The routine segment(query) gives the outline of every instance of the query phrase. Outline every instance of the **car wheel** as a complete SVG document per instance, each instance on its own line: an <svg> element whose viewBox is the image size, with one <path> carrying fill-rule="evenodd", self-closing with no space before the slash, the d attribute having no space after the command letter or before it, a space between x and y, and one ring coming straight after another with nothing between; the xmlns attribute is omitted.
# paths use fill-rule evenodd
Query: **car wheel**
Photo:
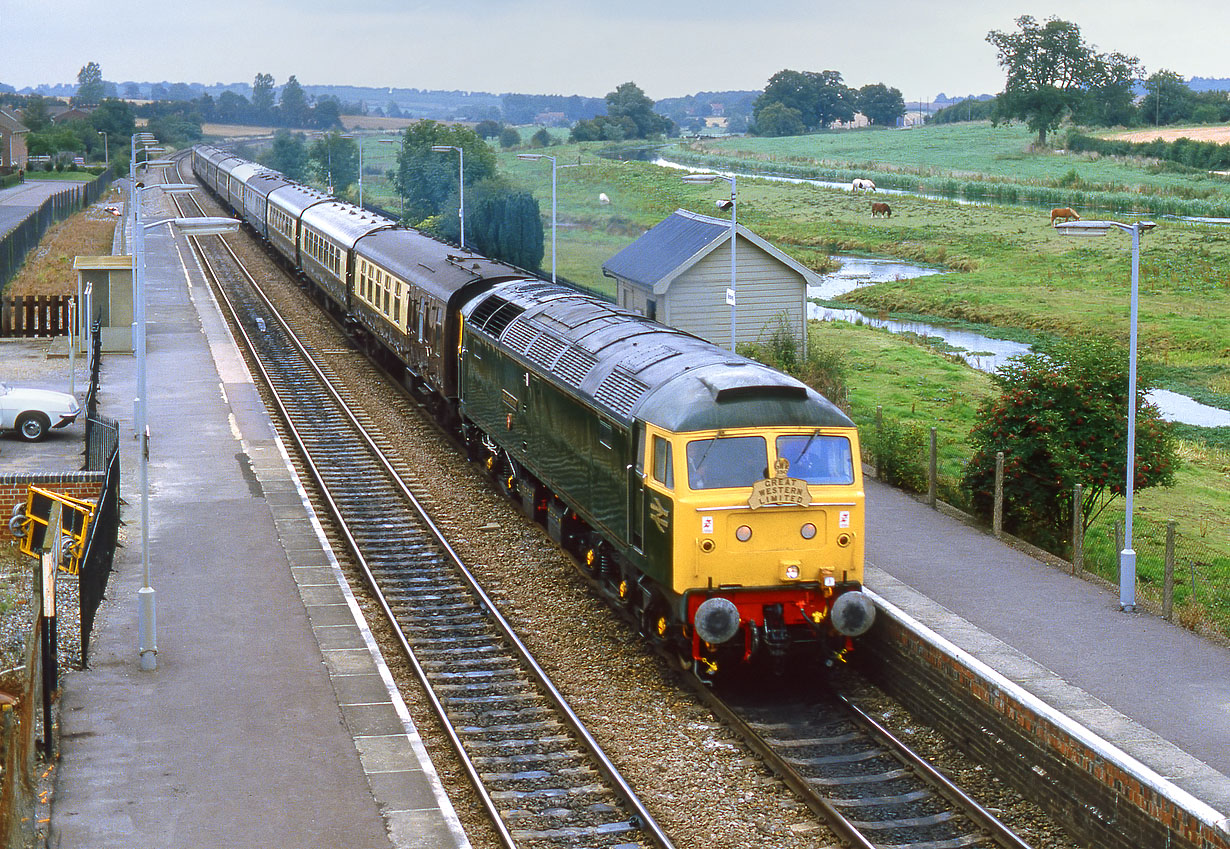
<svg viewBox="0 0 1230 849"><path fill-rule="evenodd" d="M15 429L20 438L25 441L34 442L44 440L50 428L50 421L44 414L36 412L27 412L17 417Z"/></svg>

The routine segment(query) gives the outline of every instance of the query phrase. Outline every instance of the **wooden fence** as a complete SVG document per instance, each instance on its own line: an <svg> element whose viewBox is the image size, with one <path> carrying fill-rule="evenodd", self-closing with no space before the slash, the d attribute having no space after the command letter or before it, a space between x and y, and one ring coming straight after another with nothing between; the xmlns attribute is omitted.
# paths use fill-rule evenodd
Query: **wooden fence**
<svg viewBox="0 0 1230 849"><path fill-rule="evenodd" d="M24 337L29 338L44 338L70 335L70 304L75 300L75 295L49 295L45 296L0 296L0 338Z"/></svg>

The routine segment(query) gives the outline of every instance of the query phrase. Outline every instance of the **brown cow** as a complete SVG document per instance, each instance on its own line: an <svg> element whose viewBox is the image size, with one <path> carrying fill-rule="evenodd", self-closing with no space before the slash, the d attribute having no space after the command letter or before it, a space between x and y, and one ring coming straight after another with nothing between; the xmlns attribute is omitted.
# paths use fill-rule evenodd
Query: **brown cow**
<svg viewBox="0 0 1230 849"><path fill-rule="evenodd" d="M1051 210L1051 223L1053 227L1059 220L1080 220L1080 216L1075 211L1070 208L1055 208Z"/></svg>
<svg viewBox="0 0 1230 849"><path fill-rule="evenodd" d="M872 216L882 215L885 217L891 217L892 212L890 207L887 203L879 202L874 202L871 206Z"/></svg>

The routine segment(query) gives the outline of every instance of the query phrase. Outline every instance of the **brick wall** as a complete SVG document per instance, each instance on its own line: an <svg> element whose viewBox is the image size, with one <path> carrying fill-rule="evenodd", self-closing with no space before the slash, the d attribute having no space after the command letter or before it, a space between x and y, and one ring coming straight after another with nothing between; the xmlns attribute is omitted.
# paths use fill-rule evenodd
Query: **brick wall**
<svg viewBox="0 0 1230 849"><path fill-rule="evenodd" d="M933 640L932 635L890 609L879 609L875 626L861 645L860 668L922 720L934 726L976 760L995 769L1012 786L1064 824L1079 841L1105 849L1138 849L1142 847L1171 847L1175 849L1230 849L1230 836L1217 812L1126 756L1115 753L1083 729L1028 698L1014 686Z"/></svg>
<svg viewBox="0 0 1230 849"><path fill-rule="evenodd" d="M28 485L34 485L61 494L84 500L96 502L100 496L105 474L100 471L83 471L78 472L35 474L8 474L0 475L0 518L6 522L11 513L13 503L26 503Z"/></svg>

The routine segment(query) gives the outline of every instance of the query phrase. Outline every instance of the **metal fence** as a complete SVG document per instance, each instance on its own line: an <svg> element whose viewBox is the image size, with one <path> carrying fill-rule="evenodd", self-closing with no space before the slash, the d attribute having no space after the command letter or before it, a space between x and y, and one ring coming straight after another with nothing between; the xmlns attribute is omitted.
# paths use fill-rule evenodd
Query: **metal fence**
<svg viewBox="0 0 1230 849"><path fill-rule="evenodd" d="M68 217L78 210L95 202L112 182L113 174L108 170L91 182L70 187L50 197L25 219L8 232L0 236L0 291L9 282L24 262L28 252L37 246L42 236L51 225Z"/></svg>
<svg viewBox="0 0 1230 849"><path fill-rule="evenodd" d="M100 424L108 428L112 436L112 447L105 466L106 474L95 517L89 531L79 573L81 661L83 667L88 666L91 631L97 610L103 599L113 564L118 541L118 531L120 523L120 493L121 471L118 443L118 426L116 422L103 420Z"/></svg>

